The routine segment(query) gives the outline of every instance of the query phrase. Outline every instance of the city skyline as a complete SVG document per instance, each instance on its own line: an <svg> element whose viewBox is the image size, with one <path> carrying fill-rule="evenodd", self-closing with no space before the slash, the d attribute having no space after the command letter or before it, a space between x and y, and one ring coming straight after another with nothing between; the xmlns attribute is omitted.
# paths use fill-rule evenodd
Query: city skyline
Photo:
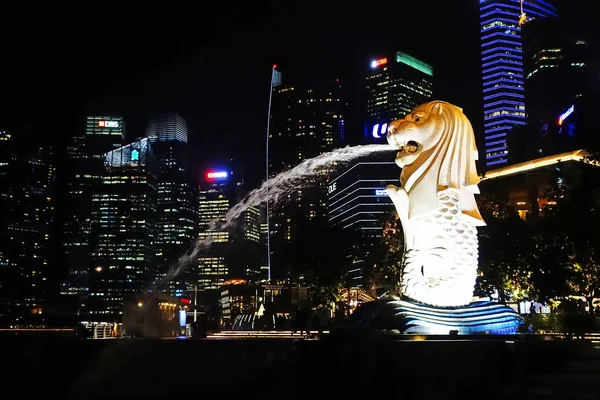
<svg viewBox="0 0 600 400"><path fill-rule="evenodd" d="M477 4L448 5L439 0L436 4L443 12L416 19L398 17L396 23L383 23L382 8L375 5L363 11L338 1L319 6L319 14L309 5L294 2L273 7L240 5L215 11L224 19L206 25L211 35L189 34L187 29L179 34L164 32L158 37L145 31L141 38L106 32L100 35L85 30L81 33L88 41L86 48L102 48L109 44L111 56L121 60L118 64L99 62L93 53L75 48L67 41L56 41L55 53L62 55L47 70L34 75L27 65L46 54L44 40L64 34L51 30L42 42L31 43L29 54L7 46L8 55L14 54L8 70L16 78L2 83L4 95L0 121L19 122L31 119L46 121L61 107L65 116L60 127L52 126L54 140L65 135L73 135L79 124L71 120L86 115L119 114L126 119L129 132L142 135L146 115L158 112L177 112L188 121L190 142L199 158L219 153L239 157L250 146L254 153L264 152L262 143L264 137L271 65L277 63L284 76L284 82L294 83L320 75L338 77L347 88L353 79L361 80L364 60L384 51L401 50L435 67L439 98L461 105L476 124L480 114L477 95L480 84L476 50L478 46ZM423 11L416 3L387 6L385 14L417 15ZM263 153L245 162L255 171L262 172ZM453 20L470 21L464 29L456 30ZM446 41L462 44L451 51ZM136 20L123 14L123 19L130 20L132 28ZM23 92L35 92L34 99ZM42 29L45 24L40 21L36 29ZM227 150L219 145L228 142Z"/></svg>
<svg viewBox="0 0 600 400"><path fill-rule="evenodd" d="M10 190L48 192L48 216L39 220L49 225L38 232L56 234L56 241L43 250L57 253L44 271L52 271L52 280L61 279L61 294L69 295L78 313L85 308L97 315L117 315L125 297L167 277L170 266L199 235L200 240L208 236L220 246L210 221L229 211L243 194L265 179L264 159L268 90L273 90L270 112L269 169L272 176L338 147L384 141L386 122L402 117L423 102L441 99L457 104L474 124L479 150L485 152L480 171L497 164L491 160L499 152L498 162L508 162L508 132L525 137L539 135L526 126L526 108L535 97L551 98L530 84L526 95L523 68L524 56L537 60L538 49L522 56L517 0L480 0L481 14L470 13L464 26L476 29L453 30L451 13L444 19L428 15L423 24L413 22L399 29L387 27L367 36L368 26L332 26L327 18L340 9L326 7L318 17L302 10L289 25L280 20L296 11L293 5L272 8L268 26L249 26L232 29L230 46L223 42L219 52L234 52L218 59L218 71L210 70L216 56L205 51L211 46L194 44L185 51L191 52L174 64L166 59L144 63L145 78L113 86L138 65L132 58L123 58L122 77L91 68L90 84L74 89L75 76L64 82L64 98L36 105L48 92L24 106L16 85L4 97L15 101L4 108L0 123L7 126L2 152L6 181L17 182L25 176L18 163L39 163L49 170L48 179L23 188L5 185L5 203L16 210L18 202ZM267 254L278 254L276 279L304 275L289 254L307 221L333 221L345 205L326 198L338 173L331 164L311 170L303 185L286 194L278 211L268 210L272 223L261 221L262 210L257 206L244 215L245 230L238 232L251 250L260 246L268 227L273 246ZM235 253L228 237L223 252L199 257L193 286L184 275L168 286L170 294L184 295L197 290L217 290L226 280L256 276L266 268L261 256L250 259ZM593 132L589 110L594 103L593 91L581 88L559 100L556 107L536 105L552 120L568 109L568 133L586 129ZM279 37L268 46L242 49L238 46L283 32L293 32L303 12L315 20L305 35ZM381 182L396 182L396 171L368 177L379 184L367 187L367 196L374 199L383 212L355 211L363 215L391 213L390 203L378 201ZM566 69L579 69L582 85L595 69L595 61L577 57L565 64ZM27 232L32 212L5 216L17 219L17 224L3 227L5 235L15 241L12 231ZM206 180L234 173L230 194L206 186ZM283 81L270 89L268 72L277 70ZM37 258L38 241L33 241L34 251L24 250L22 257ZM22 205L41 210L27 192ZM29 151L48 151L43 159L30 158ZM532 1L526 7L529 16L545 17L530 10L539 4ZM30 119L33 124L21 130L10 127ZM553 43L543 45L543 51L560 52ZM45 278L35 269L30 273L45 286ZM587 48L587 41L579 37L573 45ZM491 121L495 124L489 138L483 136ZM522 202L523 214L537 206ZM509 99L516 94L506 90L517 90L521 104ZM509 129L517 123L526 127L519 132ZM233 33L255 33L244 40ZM370 216L367 222L377 224L380 216ZM23 113L5 117L9 111L20 109ZM382 235L373 233L373 248ZM484 104L486 114L473 112ZM16 265L12 254L6 263ZM309 44L323 38L318 47ZM489 96L499 100L488 105ZM575 97L578 104L567 109ZM112 304L103 304L105 295ZM91 84L102 81L101 88Z"/></svg>

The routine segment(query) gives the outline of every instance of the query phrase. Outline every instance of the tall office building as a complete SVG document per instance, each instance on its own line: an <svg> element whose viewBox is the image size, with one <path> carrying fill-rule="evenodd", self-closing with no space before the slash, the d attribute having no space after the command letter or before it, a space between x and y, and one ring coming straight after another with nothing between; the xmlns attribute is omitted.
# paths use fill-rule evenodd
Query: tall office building
<svg viewBox="0 0 600 400"><path fill-rule="evenodd" d="M227 213L241 198L245 194L243 188L243 180L239 177L229 168L206 170L200 185L198 206L199 222L198 240L210 239L212 243L209 249L200 253L198 259L197 269L191 273L189 291L197 289L213 300L217 299L219 290L224 282L231 279L246 279L255 280L259 279L259 273L262 256L260 244L260 210L256 207L248 207L231 227L223 228L213 225L214 221L224 222L224 218Z"/></svg>
<svg viewBox="0 0 600 400"><path fill-rule="evenodd" d="M188 137L187 122L178 113L173 112L169 113L156 114L149 117L146 129L146 135L151 143L158 142L176 142L187 143Z"/></svg>
<svg viewBox="0 0 600 400"><path fill-rule="evenodd" d="M524 25L522 29L523 36L526 104L528 115L528 135L525 148L528 158L555 154L584 147L594 146L598 135L590 133L594 130L582 124L587 106L593 97L594 86L592 77L593 71L592 50L590 46L590 38L580 26L562 21L562 15L560 19L552 18L533 20Z"/></svg>
<svg viewBox="0 0 600 400"><path fill-rule="evenodd" d="M92 254L91 238L92 216L92 196L101 189L105 170L104 161L104 154L123 145L125 130L123 119L118 116L87 116L82 134L74 136L67 146L67 159L63 173L66 183L66 191L65 204L61 205L64 216L63 239L63 248L68 270L67 279L60 288L66 308L71 312L81 315L86 314L89 286L88 278L90 270L94 268Z"/></svg>
<svg viewBox="0 0 600 400"><path fill-rule="evenodd" d="M399 51L394 54L386 54L374 59L369 60L365 80L365 103L364 134L366 142L374 143L385 142L387 123L403 117L414 109L418 105L431 100L433 88L433 68L428 64L403 52Z"/></svg>
<svg viewBox="0 0 600 400"><path fill-rule="evenodd" d="M196 238L197 226L196 191L194 180L189 168L190 160L189 148L187 142L187 122L176 113L164 113L150 116L146 126L146 136L151 144L157 165L157 232L156 241L158 277L165 276L170 267L187 249ZM168 283L169 287L159 288L179 297L185 294L186 289L185 276L179 276L173 281Z"/></svg>
<svg viewBox="0 0 600 400"><path fill-rule="evenodd" d="M269 136L269 173L270 177L296 166L304 160L320 155L343 145L345 132L344 112L347 104L342 100L342 87L338 79L318 82L311 82L305 85L285 84L273 89L271 120ZM331 171L331 167L325 167L303 187L299 187L294 193L288 195L288 199L275 208L270 208L270 222L269 226L272 252L283 251L283 247L293 241L293 226L295 218L320 219L326 222L326 193L327 177ZM282 267L275 265L271 273L277 277L281 277L285 274Z"/></svg>
<svg viewBox="0 0 600 400"><path fill-rule="evenodd" d="M92 254L94 266L90 272L89 287L89 317L93 320L115 321L120 319L124 299L141 292L155 280L156 268L156 250L155 246L156 228L156 161L147 137L109 152L104 155L105 174L102 179L102 187L93 194L92 231Z"/></svg>
<svg viewBox="0 0 600 400"><path fill-rule="evenodd" d="M40 313L47 299L52 255L53 255L55 207L54 193L55 187L55 171L52 146L40 144L40 138L32 135L33 131L26 129L12 131L0 130L0 319L8 318L14 322L13 317L20 317L35 310Z"/></svg>
<svg viewBox="0 0 600 400"><path fill-rule="evenodd" d="M485 167L502 166L510 161L509 148L506 137L514 126L526 126L526 120L522 38L519 22L521 11L520 0L480 0L480 16L482 52L483 90L484 107ZM547 1L539 0L523 1L523 8L528 20L557 16L556 7Z"/></svg>
<svg viewBox="0 0 600 400"><path fill-rule="evenodd" d="M399 168L394 161L385 160L380 156L373 156L360 159L344 170L340 171L331 178L328 187L328 217L330 225L356 230L361 234L363 246L355 249L353 264L349 272L349 283L353 286L362 286L366 259L369 251L369 247L381 240L383 228L383 218L394 211L393 203L385 191L385 187L391 184L398 185Z"/></svg>

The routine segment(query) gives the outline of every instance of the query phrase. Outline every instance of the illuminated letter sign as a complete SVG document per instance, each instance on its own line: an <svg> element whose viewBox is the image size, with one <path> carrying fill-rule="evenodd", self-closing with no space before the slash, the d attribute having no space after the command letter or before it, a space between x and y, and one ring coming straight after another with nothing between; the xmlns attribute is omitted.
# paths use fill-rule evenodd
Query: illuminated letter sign
<svg viewBox="0 0 600 400"><path fill-rule="evenodd" d="M559 125L562 125L564 121L567 118L574 112L574 105L572 105L569 109L562 114L560 116L558 122Z"/></svg>
<svg viewBox="0 0 600 400"><path fill-rule="evenodd" d="M387 64L388 61L387 58L380 58L382 59L378 59L371 62L371 67L374 68L375 68L381 65Z"/></svg>
<svg viewBox="0 0 600 400"><path fill-rule="evenodd" d="M332 183L334 184L328 186L328 194L330 194L334 192L337 188L337 182Z"/></svg>
<svg viewBox="0 0 600 400"><path fill-rule="evenodd" d="M385 189L375 189L375 196L387 196L387 193Z"/></svg>
<svg viewBox="0 0 600 400"><path fill-rule="evenodd" d="M130 154L130 161L139 161L140 155L140 151L137 149L133 149Z"/></svg>
<svg viewBox="0 0 600 400"><path fill-rule="evenodd" d="M207 179L212 180L222 178L227 178L228 175L226 171L211 171L206 174Z"/></svg>
<svg viewBox="0 0 600 400"><path fill-rule="evenodd" d="M377 139L379 139L383 136L380 135L385 135L387 131L387 128L388 124L386 123L382 124L376 124L373 126L372 132L372 136ZM381 129L379 129L380 125L381 125Z"/></svg>
<svg viewBox="0 0 600 400"><path fill-rule="evenodd" d="M119 122L117 121L111 121L99 120L98 123L98 127L105 128L118 128L119 126Z"/></svg>

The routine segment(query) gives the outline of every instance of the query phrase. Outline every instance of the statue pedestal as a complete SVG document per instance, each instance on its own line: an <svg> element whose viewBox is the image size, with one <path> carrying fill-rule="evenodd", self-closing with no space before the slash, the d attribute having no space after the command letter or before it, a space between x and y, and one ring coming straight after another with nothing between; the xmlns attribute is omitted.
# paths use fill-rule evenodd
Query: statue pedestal
<svg viewBox="0 0 600 400"><path fill-rule="evenodd" d="M476 302L460 307L435 307L407 300L382 299L364 304L353 313L351 319L353 326L379 330L396 331L405 334L435 334L448 335L452 331L456 331L460 334L514 334L524 322L521 316L511 308L503 304L486 301Z"/></svg>

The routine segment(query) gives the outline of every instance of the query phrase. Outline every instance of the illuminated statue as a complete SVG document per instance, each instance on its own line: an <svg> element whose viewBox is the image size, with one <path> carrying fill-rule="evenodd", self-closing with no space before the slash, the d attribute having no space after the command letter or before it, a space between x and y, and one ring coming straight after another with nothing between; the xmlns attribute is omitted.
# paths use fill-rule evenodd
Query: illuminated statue
<svg viewBox="0 0 600 400"><path fill-rule="evenodd" d="M477 151L472 126L460 108L442 101L433 101L417 107L403 119L391 122L388 126L387 140L397 151L396 162L402 169L399 188L391 184L386 189L396 208L403 228L405 244L404 262L401 280L401 297L390 295L358 307L350 318L353 326L403 334L481 334L513 334L524 322L518 313L506 305L486 300L472 302L477 275L478 255L477 226L485 226L475 200L480 180L476 170Z"/></svg>
<svg viewBox="0 0 600 400"><path fill-rule="evenodd" d="M405 240L405 263L402 276L401 289L402 295L419 302L438 307L463 306L471 302L477 274L478 245L477 240L477 226L485 225L477 207L474 195L478 193L479 180L475 163L478 156L472 126L460 108L442 101L433 101L417 107L403 119L389 123L387 141L398 150L396 162L402 169L400 180L401 187L390 185L386 189L396 208L403 227Z"/></svg>

